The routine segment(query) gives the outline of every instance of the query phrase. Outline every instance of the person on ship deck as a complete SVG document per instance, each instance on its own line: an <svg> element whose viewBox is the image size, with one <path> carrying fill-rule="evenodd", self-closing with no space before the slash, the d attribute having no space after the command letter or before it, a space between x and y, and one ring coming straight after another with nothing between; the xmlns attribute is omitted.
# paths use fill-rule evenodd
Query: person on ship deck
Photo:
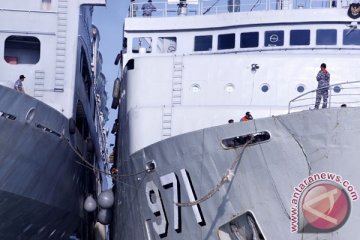
<svg viewBox="0 0 360 240"><path fill-rule="evenodd" d="M246 112L245 116L242 117L240 121L246 121L253 120L253 118L250 112Z"/></svg>
<svg viewBox="0 0 360 240"><path fill-rule="evenodd" d="M148 2L143 4L141 9L143 10L143 16L149 17L152 16L152 12L156 11L156 7L153 5L152 4L152 0L148 0Z"/></svg>
<svg viewBox="0 0 360 240"><path fill-rule="evenodd" d="M25 94L25 93L22 82L24 81L26 77L24 75L20 75L18 80L16 80L14 85L14 89L19 92Z"/></svg>
<svg viewBox="0 0 360 240"><path fill-rule="evenodd" d="M318 82L318 86L316 92L316 98L315 105L315 109L318 109L320 104L321 98L323 99L323 103L322 108L326 108L327 106L328 95L329 89L330 83L329 85L330 79L330 73L327 71L325 62L320 65L320 70L318 73L316 78Z"/></svg>

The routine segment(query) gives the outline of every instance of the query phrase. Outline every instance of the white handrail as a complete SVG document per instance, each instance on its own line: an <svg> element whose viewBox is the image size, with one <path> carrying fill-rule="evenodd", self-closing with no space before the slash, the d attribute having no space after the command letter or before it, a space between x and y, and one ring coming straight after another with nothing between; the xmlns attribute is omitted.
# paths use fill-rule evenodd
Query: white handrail
<svg viewBox="0 0 360 240"><path fill-rule="evenodd" d="M350 82L345 82L333 84L329 86L329 92L328 103L328 107L339 107L344 104L351 106L360 106L360 81L354 81ZM327 89L328 87L324 87L319 89L315 89L300 95L293 99L289 101L288 108L288 113L295 109L298 111L303 110L307 110L315 105L316 94L316 90Z"/></svg>
<svg viewBox="0 0 360 240"><path fill-rule="evenodd" d="M217 0L199 0L199 4L186 4L187 11L188 15L203 15L205 11L207 15L226 13L257 11L282 10L279 6L279 0L270 0L260 1L254 6L254 2L250 3L246 1L240 1L240 3L232 2L232 4L228 4L227 0L222 0L217 2ZM318 9L319 8L330 8L335 7L339 8L348 7L349 1L345 0L305 0L304 5L297 5L297 1L293 0L288 0L289 9L312 8ZM152 1L152 4L156 7L156 11L152 12L152 17L158 17L179 16L180 11L178 9L180 5L174 4L170 4L165 0ZM130 2L128 17L143 17L142 6L143 4L147 3L147 0L142 0L136 1L134 2ZM333 1L335 5L333 7Z"/></svg>

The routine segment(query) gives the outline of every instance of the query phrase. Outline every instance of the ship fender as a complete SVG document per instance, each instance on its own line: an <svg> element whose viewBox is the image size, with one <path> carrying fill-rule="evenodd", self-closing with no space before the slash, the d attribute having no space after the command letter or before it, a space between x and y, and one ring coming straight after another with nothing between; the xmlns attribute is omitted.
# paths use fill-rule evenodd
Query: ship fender
<svg viewBox="0 0 360 240"><path fill-rule="evenodd" d="M120 97L120 79L118 78L116 78L114 82L113 88L113 92L112 94L113 98L111 108L116 109L118 105Z"/></svg>
<svg viewBox="0 0 360 240"><path fill-rule="evenodd" d="M95 200L92 195L89 195L85 200L84 205L84 209L88 212L93 212L97 207L96 201Z"/></svg>
<svg viewBox="0 0 360 240"><path fill-rule="evenodd" d="M94 239L101 240L106 240L106 229L104 225L99 222L96 222L94 227L95 231L95 234L96 238Z"/></svg>
<svg viewBox="0 0 360 240"><path fill-rule="evenodd" d="M104 209L108 209L112 207L114 203L114 195L111 189L109 190L103 191L98 197L98 203L100 207Z"/></svg>
<svg viewBox="0 0 360 240"><path fill-rule="evenodd" d="M109 209L100 209L100 211L98 213L98 221L102 224L106 225L110 224L112 216L111 215L111 210Z"/></svg>

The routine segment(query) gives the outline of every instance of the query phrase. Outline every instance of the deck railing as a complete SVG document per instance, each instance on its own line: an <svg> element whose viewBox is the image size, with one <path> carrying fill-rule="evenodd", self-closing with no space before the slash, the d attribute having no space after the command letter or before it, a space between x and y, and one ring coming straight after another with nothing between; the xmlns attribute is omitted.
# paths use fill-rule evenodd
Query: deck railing
<svg viewBox="0 0 360 240"><path fill-rule="evenodd" d="M345 104L345 106L349 107L353 107L360 106L360 81L355 81L351 82L346 82L330 85L329 90L328 97L328 101L327 108L334 107L340 107ZM310 91L305 93L291 100L288 105L288 113L298 111L313 109L315 104L316 97L316 93L317 89ZM319 108L323 107L322 106L322 98L321 101Z"/></svg>
<svg viewBox="0 0 360 240"><path fill-rule="evenodd" d="M188 4L182 8L177 4L172 4L167 1L158 0L151 3L156 7L156 11L152 12L152 17L157 17L182 16L205 15L203 14L211 15L225 13L259 11L290 9L297 9L340 8L347 8L353 0L279 0L258 0L251 3L247 1L229 0L199 0L198 4ZM130 4L128 14L129 17L143 17L143 12L142 8L143 4L147 3L147 0L142 0L136 1Z"/></svg>

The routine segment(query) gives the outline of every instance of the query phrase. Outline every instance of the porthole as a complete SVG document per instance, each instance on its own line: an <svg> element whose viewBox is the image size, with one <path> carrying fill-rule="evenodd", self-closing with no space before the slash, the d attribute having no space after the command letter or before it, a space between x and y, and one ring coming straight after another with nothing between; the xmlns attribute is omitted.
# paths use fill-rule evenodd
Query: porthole
<svg viewBox="0 0 360 240"><path fill-rule="evenodd" d="M297 86L297 92L301 93L305 91L305 86L301 84Z"/></svg>
<svg viewBox="0 0 360 240"><path fill-rule="evenodd" d="M261 91L264 92L268 92L269 88L269 85L268 84L265 84L261 85Z"/></svg>
<svg viewBox="0 0 360 240"><path fill-rule="evenodd" d="M235 86L231 83L229 83L225 85L225 88L224 88L227 93L231 93L235 90Z"/></svg>
<svg viewBox="0 0 360 240"><path fill-rule="evenodd" d="M337 85L338 86L334 86L333 90L335 93L339 93L341 91L341 87Z"/></svg>
<svg viewBox="0 0 360 240"><path fill-rule="evenodd" d="M200 85L198 84L193 84L191 87L191 91L195 93L199 92L200 90Z"/></svg>

